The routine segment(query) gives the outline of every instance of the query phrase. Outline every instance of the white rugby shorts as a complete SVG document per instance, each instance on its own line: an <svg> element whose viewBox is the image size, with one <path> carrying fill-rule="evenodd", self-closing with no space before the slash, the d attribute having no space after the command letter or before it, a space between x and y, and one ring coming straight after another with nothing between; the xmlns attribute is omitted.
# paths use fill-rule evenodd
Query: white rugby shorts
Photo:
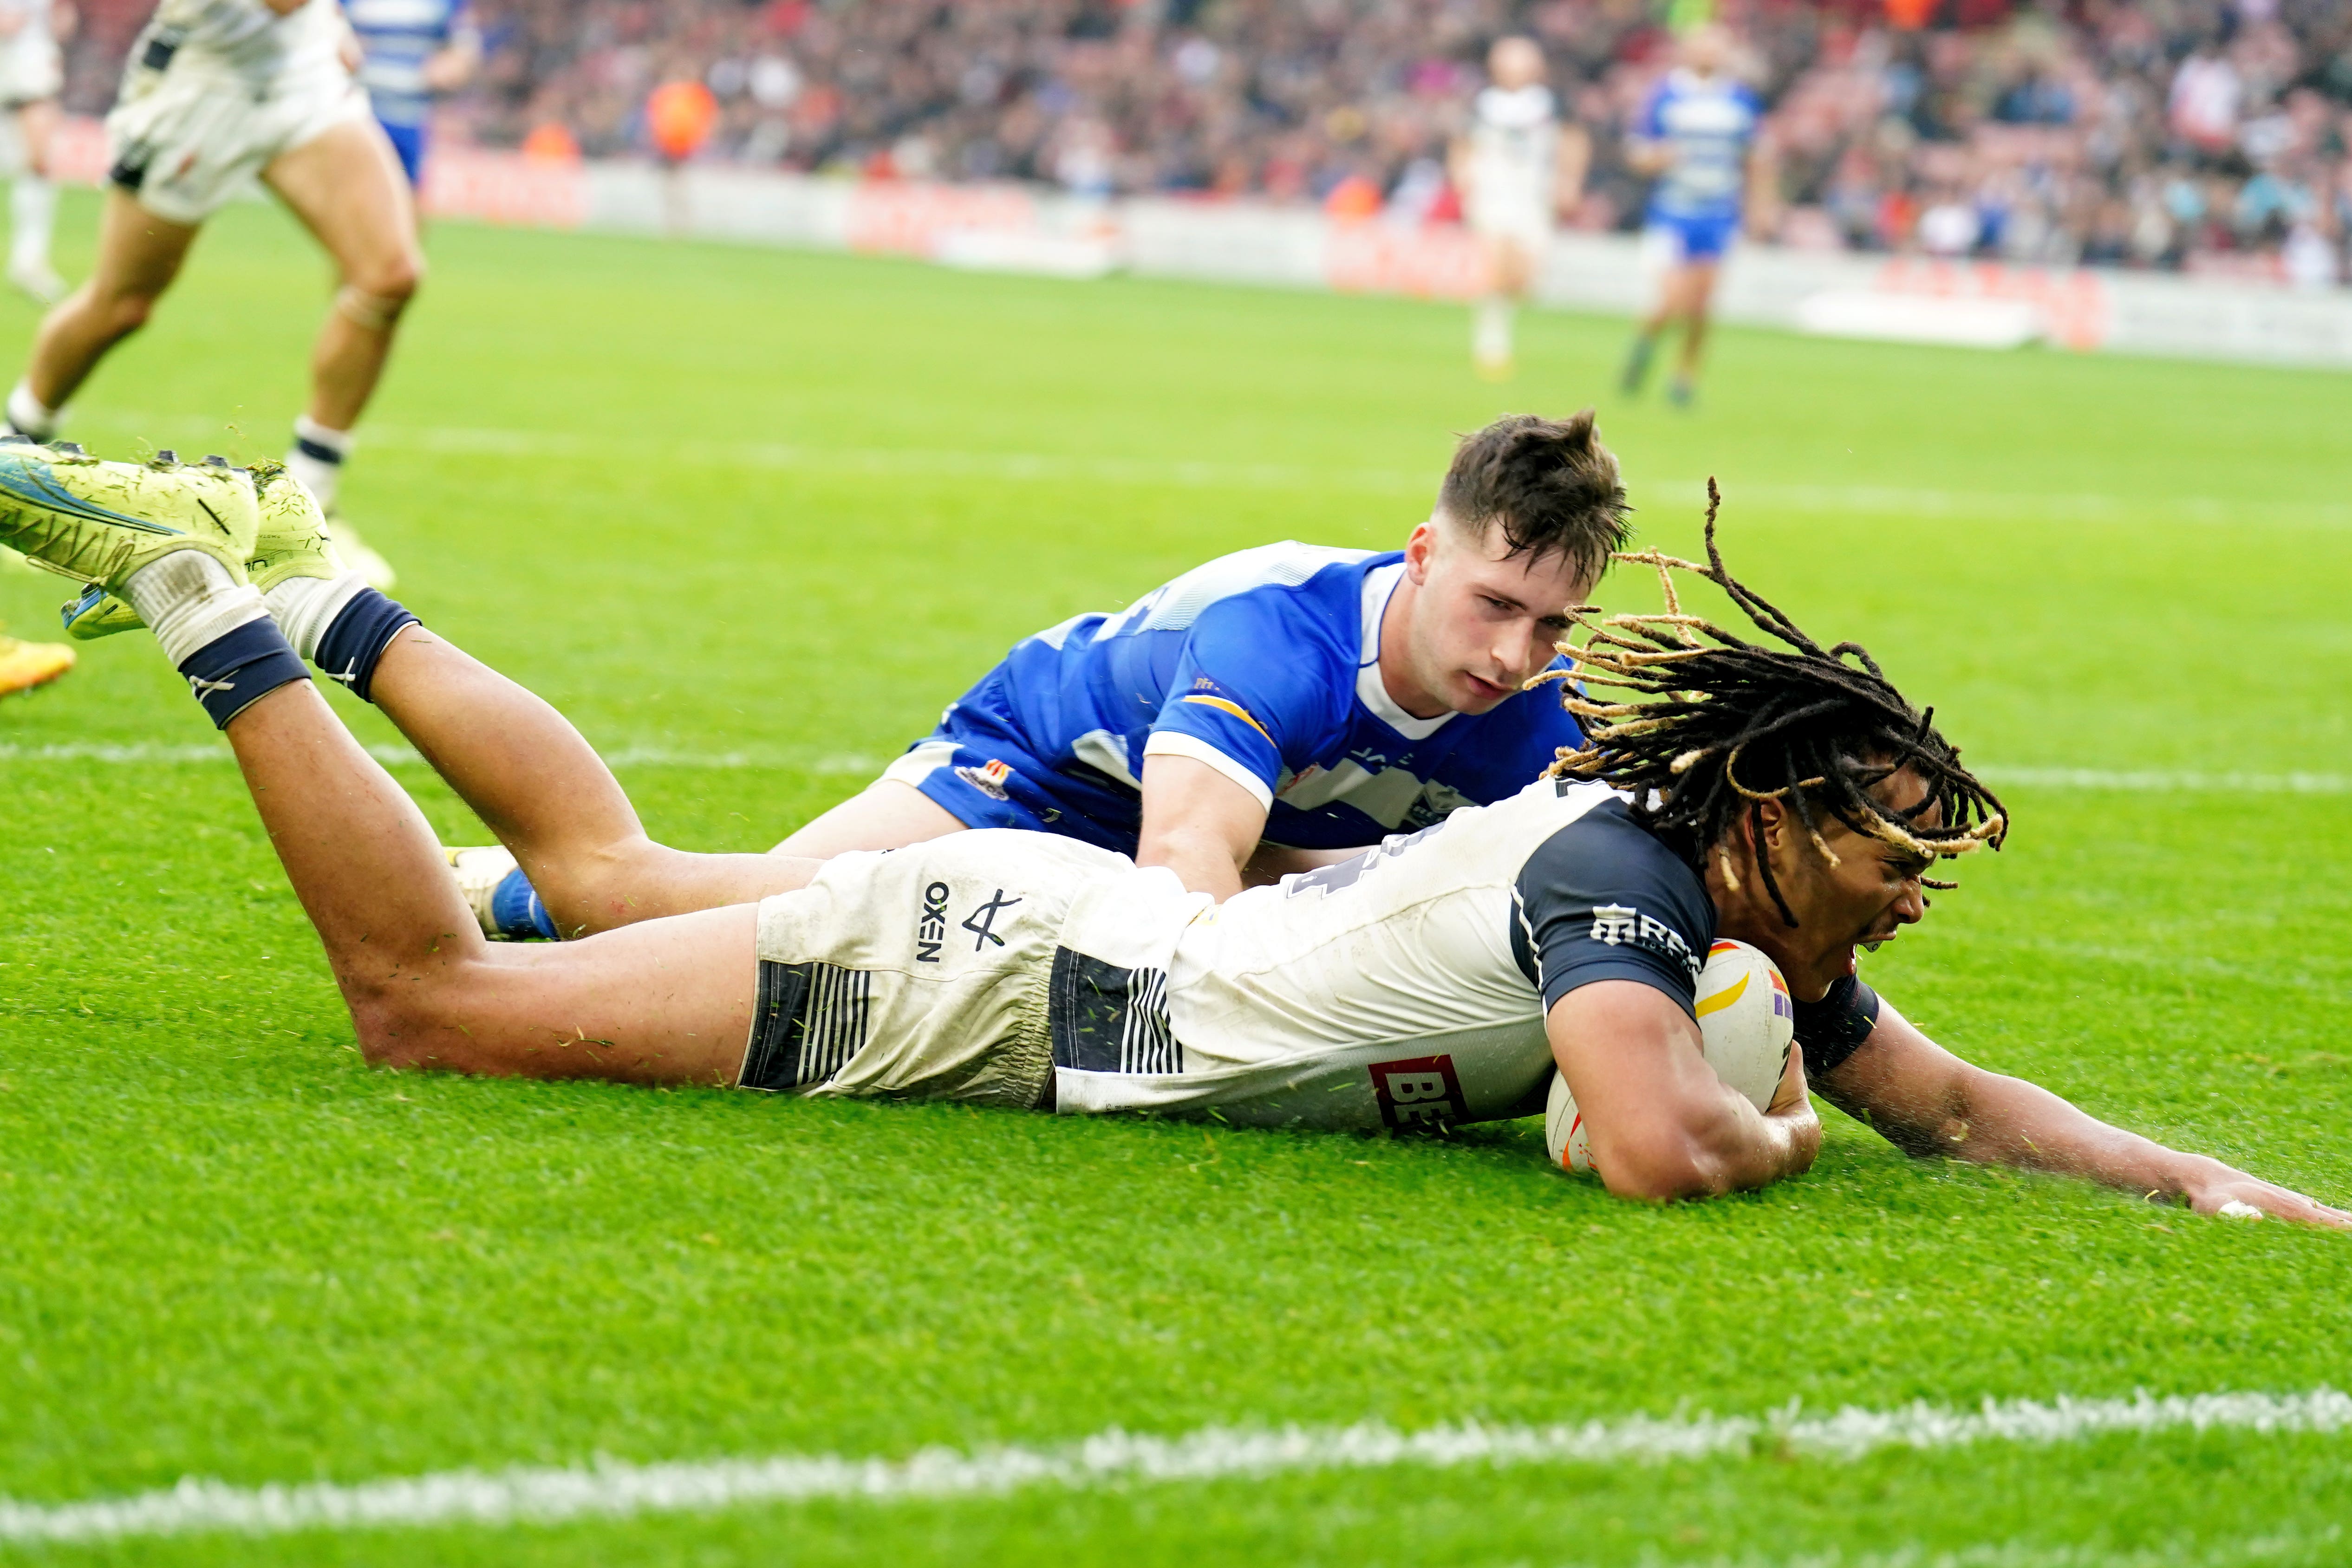
<svg viewBox="0 0 2352 1568"><path fill-rule="evenodd" d="M1551 214L1543 202L1515 192L1507 196L1472 201L1465 214L1469 228L1481 237L1514 240L1533 253L1539 253L1549 246L1552 232Z"/></svg>
<svg viewBox="0 0 2352 1568"><path fill-rule="evenodd" d="M950 1100L1021 1108L1051 1106L1055 1051L1052 987L1075 905L1181 925L1201 895L1185 894L1171 871L1139 871L1128 858L1055 834L1020 830L971 830L889 852L850 852L829 861L808 887L763 900L758 924L759 998L739 1082L742 1087L810 1095Z"/></svg>
<svg viewBox="0 0 2352 1568"><path fill-rule="evenodd" d="M0 42L0 108L15 108L57 97L61 86L60 50L54 40L45 36L27 37L20 33L16 37Z"/></svg>
<svg viewBox="0 0 2352 1568"><path fill-rule="evenodd" d="M367 123L372 118L366 93L338 62L281 77L261 97L235 77L187 68L191 62L184 57L163 70L150 70L134 62L126 76L124 97L106 120L110 180L159 218L195 225L233 197L270 162L346 122Z"/></svg>

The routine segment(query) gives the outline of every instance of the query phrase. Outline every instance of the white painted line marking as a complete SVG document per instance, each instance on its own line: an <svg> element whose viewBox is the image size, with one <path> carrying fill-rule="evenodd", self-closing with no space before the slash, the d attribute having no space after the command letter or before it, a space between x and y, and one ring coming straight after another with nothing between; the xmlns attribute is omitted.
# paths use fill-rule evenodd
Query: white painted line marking
<svg viewBox="0 0 2352 1568"><path fill-rule="evenodd" d="M1076 482L1204 488L1434 496L1444 455L1433 447L1427 470L1349 465L1314 467L1298 465L781 443L662 441L664 454L687 461L766 470L826 472L895 477L934 476L1015 482ZM2030 493L1885 486L1792 484L1726 478L1726 502L1750 503L1769 510L1954 517L2210 525L2256 522L2334 528L2352 527L2352 506L2336 502L2258 501L2200 496L2126 497L2092 492ZM367 445L413 452L558 459L596 460L627 443L570 433L472 427L371 425L363 433ZM224 436L217 419L110 410L110 423L193 444ZM1633 488L1670 505L1702 504L1704 477L1637 480Z"/></svg>
<svg viewBox="0 0 2352 1568"><path fill-rule="evenodd" d="M2114 790L2164 793L2230 792L2243 793L2342 794L2352 791L2352 776L2333 773L2293 772L2283 774L2168 770L2112 770L1992 766L1976 770L1989 784L2084 790Z"/></svg>
<svg viewBox="0 0 2352 1568"><path fill-rule="evenodd" d="M860 754L789 750L708 752L629 746L602 755L608 765L617 768L641 766L719 770L754 769L795 770L821 774L872 774L879 771L883 762ZM66 762L141 766L198 763L232 763L235 758L225 744L85 743L30 744L0 743L0 762ZM405 746L375 743L365 748L385 766L425 766L423 757Z"/></svg>
<svg viewBox="0 0 2352 1568"><path fill-rule="evenodd" d="M646 1464L602 1459L573 1467L452 1471L350 1484L317 1482L244 1488L191 1478L172 1488L120 1499L50 1504L0 1500L0 1543L82 1542L215 1531L275 1535L300 1531L551 1522L819 1500L887 1501L984 1496L1046 1484L1081 1490L1136 1482L1254 1479L1286 1473L1425 1466L1650 1463L1733 1457L1780 1447L1836 1461L1890 1448L1939 1450L1993 1441L2049 1446L2114 1433L2151 1436L2192 1432L2337 1434L2352 1427L2352 1396L2325 1387L2292 1396L2233 1393L2123 1398L1990 1401L1971 1411L1919 1404L1890 1410L1845 1408L1829 1416L1649 1417L1546 1427L1448 1425L1406 1433L1375 1421L1345 1427L1206 1428L1168 1438L1111 1429L1065 1446L923 1450L904 1460L799 1456Z"/></svg>
<svg viewBox="0 0 2352 1568"><path fill-rule="evenodd" d="M2165 793L2270 793L2330 795L2352 793L2352 775L2312 772L2264 773L1993 767L1979 768L1979 777L1998 787ZM828 774L870 775L879 771L884 761L864 754L782 748L708 751L655 747L623 747L602 755L612 768L660 767L715 770L769 769ZM0 744L0 762L89 762L111 765L151 765L232 761L226 745L138 743ZM386 766L423 766L422 757L404 746L377 744L367 749Z"/></svg>

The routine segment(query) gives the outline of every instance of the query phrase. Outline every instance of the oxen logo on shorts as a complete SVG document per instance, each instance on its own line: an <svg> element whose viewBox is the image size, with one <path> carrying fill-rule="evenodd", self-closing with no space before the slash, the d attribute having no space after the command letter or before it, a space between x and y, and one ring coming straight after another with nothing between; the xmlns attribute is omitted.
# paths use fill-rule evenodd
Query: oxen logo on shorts
<svg viewBox="0 0 2352 1568"><path fill-rule="evenodd" d="M945 883L934 882L925 889L923 904L918 925L917 962L939 963L947 927L946 915L950 889Z"/></svg>
<svg viewBox="0 0 2352 1568"><path fill-rule="evenodd" d="M1390 1128L1433 1127L1467 1122L1467 1106L1450 1054L1373 1063L1369 1069L1383 1124Z"/></svg>
<svg viewBox="0 0 2352 1568"><path fill-rule="evenodd" d="M1007 800L1009 796L1004 785L1013 772L1009 765L999 759L992 759L982 767L961 766L953 770L958 777L985 795L1001 801Z"/></svg>

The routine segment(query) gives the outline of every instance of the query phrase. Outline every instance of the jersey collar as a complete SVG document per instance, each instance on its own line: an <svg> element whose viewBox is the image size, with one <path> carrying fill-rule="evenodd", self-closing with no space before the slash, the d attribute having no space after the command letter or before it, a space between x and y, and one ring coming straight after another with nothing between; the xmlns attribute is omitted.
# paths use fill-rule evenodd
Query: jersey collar
<svg viewBox="0 0 2352 1568"><path fill-rule="evenodd" d="M1402 708L1389 694L1379 665L1381 628L1386 609L1406 569L1402 560L1371 570L1365 575L1362 595L1362 638L1356 687L1357 700L1377 718L1410 741L1426 738L1456 716L1451 710L1427 719L1416 717Z"/></svg>

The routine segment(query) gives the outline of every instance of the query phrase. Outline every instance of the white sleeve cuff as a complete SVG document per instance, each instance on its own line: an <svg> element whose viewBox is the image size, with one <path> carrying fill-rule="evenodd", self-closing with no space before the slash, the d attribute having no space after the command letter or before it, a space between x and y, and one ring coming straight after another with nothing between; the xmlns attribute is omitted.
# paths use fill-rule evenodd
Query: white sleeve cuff
<svg viewBox="0 0 2352 1568"><path fill-rule="evenodd" d="M1166 755L1186 757L1203 763L1245 789L1264 810L1270 811L1274 795L1268 785L1246 766L1222 752L1205 741L1186 733L1171 731L1153 731L1147 739L1144 756Z"/></svg>

